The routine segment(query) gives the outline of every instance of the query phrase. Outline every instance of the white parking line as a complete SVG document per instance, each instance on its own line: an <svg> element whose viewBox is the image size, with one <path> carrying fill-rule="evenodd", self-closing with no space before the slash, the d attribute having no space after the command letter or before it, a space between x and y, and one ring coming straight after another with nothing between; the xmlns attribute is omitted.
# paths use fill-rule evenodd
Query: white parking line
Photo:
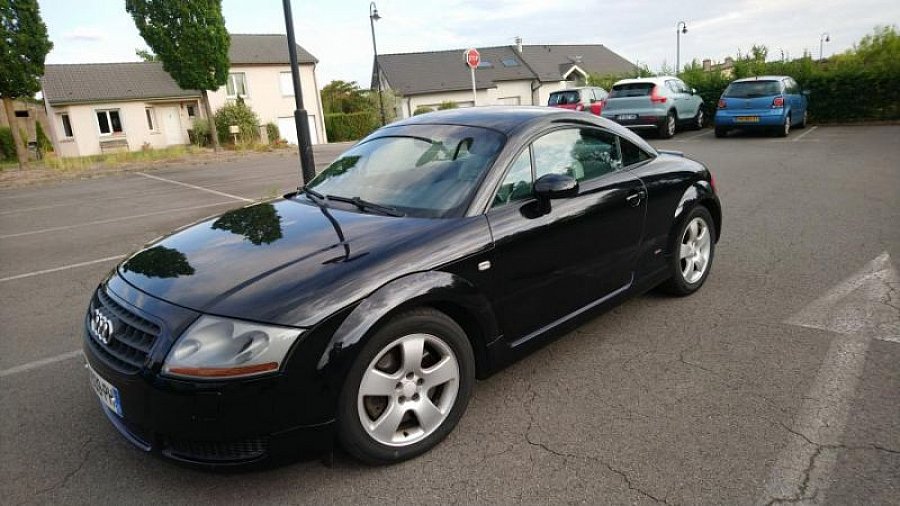
<svg viewBox="0 0 900 506"><path fill-rule="evenodd" d="M172 213L180 211L186 211L211 207L227 205L234 205L230 202L219 202L216 203L170 209L155 212L108 219L78 224L47 228L11 234L0 235L0 239L6 239L71 229L111 223L128 220L148 217Z"/></svg>
<svg viewBox="0 0 900 506"><path fill-rule="evenodd" d="M253 200L246 198L199 186L156 176L140 172L136 172L135 174L151 179L169 183L210 193L246 202L253 202Z"/></svg>
<svg viewBox="0 0 900 506"><path fill-rule="evenodd" d="M819 127L817 126L812 126L814 127L810 127L807 131L792 139L792 142L796 142L800 141L804 137L808 135L814 131Z"/></svg>
<svg viewBox="0 0 900 506"><path fill-rule="evenodd" d="M712 135L715 131L703 129L703 131L695 133L689 136L682 135L679 139L676 139L676 142L685 142L693 140L702 137Z"/></svg>
<svg viewBox="0 0 900 506"><path fill-rule="evenodd" d="M0 282L5 282L41 275L91 265L121 259L126 255L117 255L114 256L88 261L47 269L40 270L2 278L0 278Z"/></svg>
<svg viewBox="0 0 900 506"><path fill-rule="evenodd" d="M82 350L74 350L58 355L38 360L3 370L0 370L0 378L6 377L17 374L30 371L44 366L53 364L82 356Z"/></svg>

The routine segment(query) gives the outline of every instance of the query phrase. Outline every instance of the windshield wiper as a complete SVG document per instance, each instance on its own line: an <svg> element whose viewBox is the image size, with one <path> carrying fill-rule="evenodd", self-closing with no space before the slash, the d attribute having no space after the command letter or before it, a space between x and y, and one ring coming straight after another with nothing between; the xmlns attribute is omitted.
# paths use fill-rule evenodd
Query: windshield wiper
<svg viewBox="0 0 900 506"><path fill-rule="evenodd" d="M406 215L395 208L378 204L364 200L358 196L354 197L346 197L330 195L324 196L328 200L332 200L350 203L354 205L362 211L371 210L379 212L386 215L398 217L406 216Z"/></svg>
<svg viewBox="0 0 900 506"><path fill-rule="evenodd" d="M322 206L327 199L321 194L307 187L300 187L299 191L306 194L308 198L318 205Z"/></svg>

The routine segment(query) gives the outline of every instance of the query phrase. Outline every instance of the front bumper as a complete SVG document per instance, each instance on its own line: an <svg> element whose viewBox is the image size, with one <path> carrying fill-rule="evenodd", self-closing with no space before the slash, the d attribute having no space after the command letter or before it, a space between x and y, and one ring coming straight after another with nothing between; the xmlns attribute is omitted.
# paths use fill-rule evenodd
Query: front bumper
<svg viewBox="0 0 900 506"><path fill-rule="evenodd" d="M117 389L122 415L115 414L98 401L110 421L125 438L140 449L180 461L210 466L243 464L304 453L325 451L332 445L333 413L322 400L320 386L286 370L271 376L223 381L197 381L169 378L159 374L161 363L178 333L166 329L167 320L181 328L195 317L184 314L186 310L143 295L144 306L140 309L129 303L131 293L118 279L108 284L127 295L120 296L106 285L98 288L122 307L149 321L159 321L163 329L142 367L136 372L125 370L105 354L89 325L85 325L83 347L87 363L94 372Z"/></svg>

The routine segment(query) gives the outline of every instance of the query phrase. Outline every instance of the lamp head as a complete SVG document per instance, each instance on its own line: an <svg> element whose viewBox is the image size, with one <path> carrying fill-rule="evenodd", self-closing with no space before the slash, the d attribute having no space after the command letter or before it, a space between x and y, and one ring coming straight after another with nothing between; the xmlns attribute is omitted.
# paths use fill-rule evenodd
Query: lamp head
<svg viewBox="0 0 900 506"><path fill-rule="evenodd" d="M373 21L377 21L381 18L378 12L377 7L374 2L370 2L370 17Z"/></svg>

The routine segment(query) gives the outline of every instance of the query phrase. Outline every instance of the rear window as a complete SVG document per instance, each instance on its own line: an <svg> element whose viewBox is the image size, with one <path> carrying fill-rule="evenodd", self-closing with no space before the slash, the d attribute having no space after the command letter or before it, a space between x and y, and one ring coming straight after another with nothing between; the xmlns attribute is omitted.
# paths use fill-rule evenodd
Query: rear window
<svg viewBox="0 0 900 506"><path fill-rule="evenodd" d="M649 96L656 85L653 83L629 83L614 85L607 98L637 97Z"/></svg>
<svg viewBox="0 0 900 506"><path fill-rule="evenodd" d="M724 97L735 98L755 98L776 95L782 92L781 81L765 80L758 81L752 81L734 82L729 85L723 94Z"/></svg>
<svg viewBox="0 0 900 506"><path fill-rule="evenodd" d="M571 90L573 91L556 92L550 94L549 101L549 106L561 105L576 104L580 102L579 92L576 90Z"/></svg>

